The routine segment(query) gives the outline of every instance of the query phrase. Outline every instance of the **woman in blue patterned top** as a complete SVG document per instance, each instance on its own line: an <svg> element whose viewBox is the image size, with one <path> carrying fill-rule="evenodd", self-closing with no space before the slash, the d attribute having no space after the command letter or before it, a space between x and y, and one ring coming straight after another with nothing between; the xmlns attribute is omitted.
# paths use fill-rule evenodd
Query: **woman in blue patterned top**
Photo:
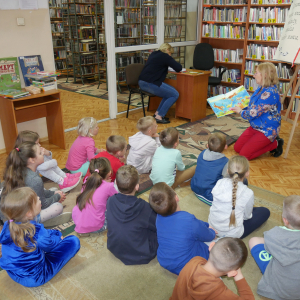
<svg viewBox="0 0 300 300"><path fill-rule="evenodd" d="M249 160L251 160L269 151L273 154L274 157L279 157L283 151L283 139L279 138L279 134L281 123L281 107L280 96L276 85L278 82L278 78L275 66L271 63L262 63L256 67L256 72L254 75L256 82L259 86L251 97L249 106L242 110L239 106L237 106L230 109L241 114L242 118L250 122L250 126L243 133L237 141L234 146L235 151Z"/></svg>

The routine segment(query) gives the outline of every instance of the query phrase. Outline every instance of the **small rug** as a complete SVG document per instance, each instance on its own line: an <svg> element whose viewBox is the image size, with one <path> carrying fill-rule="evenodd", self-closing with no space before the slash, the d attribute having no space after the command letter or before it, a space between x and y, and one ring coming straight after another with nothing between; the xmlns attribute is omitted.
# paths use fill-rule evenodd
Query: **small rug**
<svg viewBox="0 0 300 300"><path fill-rule="evenodd" d="M81 82L74 83L72 77L67 84L66 78L61 78L57 80L58 88L64 90L77 93L108 100L108 93L106 89L106 84L101 84L98 90L98 81L86 82L83 86ZM127 87L122 87L122 92L118 91L117 98L117 102L124 104L128 104L129 92ZM131 98L131 103L130 101L131 106L138 107L142 107L141 97L137 94L133 94ZM144 97L144 104L148 106L148 97Z"/></svg>
<svg viewBox="0 0 300 300"><path fill-rule="evenodd" d="M226 116L221 118L217 118L214 113L202 119L197 121L184 124L176 127L179 132L179 144L178 148L181 152L184 163L187 169L192 166L196 165L199 154L206 149L208 140L211 134L216 132L221 133L226 137L227 144L228 146L235 142L249 125L248 121L246 121L239 116L233 115ZM138 192L140 194L152 187L152 182L149 177L149 174L142 174L140 177L140 188Z"/></svg>

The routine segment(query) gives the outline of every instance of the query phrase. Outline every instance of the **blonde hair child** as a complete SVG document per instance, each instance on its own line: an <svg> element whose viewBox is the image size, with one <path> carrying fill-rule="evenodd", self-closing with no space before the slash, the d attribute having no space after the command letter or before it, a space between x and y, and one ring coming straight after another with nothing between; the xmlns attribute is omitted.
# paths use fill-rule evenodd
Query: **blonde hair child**
<svg viewBox="0 0 300 300"><path fill-rule="evenodd" d="M96 136L98 134L99 128L96 120L92 117L87 117L81 119L78 124L77 128L78 136L77 138L71 146L66 164L66 168L70 170L71 173L75 173L80 172L85 176L87 172L89 165L91 159L97 154L103 150L95 148L95 142L92 137Z"/></svg>
<svg viewBox="0 0 300 300"><path fill-rule="evenodd" d="M261 207L253 208L254 202L254 192L246 186L242 181L249 176L249 162L244 156L234 156L230 158L228 165L228 173L231 178L226 178L220 179L212 190L213 200L208 220L209 224L218 231L218 237L230 237L243 238L247 236L264 223L270 217L270 212L267 208Z"/></svg>
<svg viewBox="0 0 300 300"><path fill-rule="evenodd" d="M43 176L53 181L54 182L59 184L59 188L64 192L67 192L75 187L79 184L82 173L80 172L73 174L63 172L58 166L56 159L52 159L52 153L48 150L40 146L40 138L37 132L26 130L19 133L16 140L15 144L15 148L17 148L24 142L33 142L38 145L39 145L43 153L44 158L44 162L37 167L37 172Z"/></svg>
<svg viewBox="0 0 300 300"><path fill-rule="evenodd" d="M44 284L53 278L68 261L77 253L80 248L80 243L78 238L72 235L62 239L62 235L60 231L56 230L46 230L42 224L38 224L33 220L41 212L41 201L34 191L28 187L22 187L14 190L7 195L1 204L1 209L7 220L0 235L0 242L2 245L2 256L0 260L0 265L15 282L27 287L36 287Z"/></svg>

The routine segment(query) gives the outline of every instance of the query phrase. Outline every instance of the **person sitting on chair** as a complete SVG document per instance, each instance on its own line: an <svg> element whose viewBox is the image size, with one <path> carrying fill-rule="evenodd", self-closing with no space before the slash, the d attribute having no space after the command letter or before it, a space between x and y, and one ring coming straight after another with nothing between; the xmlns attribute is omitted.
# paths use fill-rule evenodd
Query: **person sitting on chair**
<svg viewBox="0 0 300 300"><path fill-rule="evenodd" d="M154 116L157 122L164 124L170 123L169 119L165 117L168 111L173 104L178 100L179 94L177 90L173 87L163 82L165 79L168 72L168 67L173 68L176 72L180 72L182 68L181 64L175 61L171 56L174 51L171 45L167 43L163 43L159 49L151 53L149 57L145 66L140 74L138 83L140 88L142 90L163 98Z"/></svg>

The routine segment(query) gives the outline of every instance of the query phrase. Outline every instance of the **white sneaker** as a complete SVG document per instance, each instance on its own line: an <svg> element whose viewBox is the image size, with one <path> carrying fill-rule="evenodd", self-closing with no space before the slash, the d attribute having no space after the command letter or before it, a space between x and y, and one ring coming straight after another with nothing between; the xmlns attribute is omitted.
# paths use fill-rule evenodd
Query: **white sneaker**
<svg viewBox="0 0 300 300"><path fill-rule="evenodd" d="M72 219L72 213L70 212L66 212L44 222L43 223L44 227L54 227L62 224L67 223Z"/></svg>

